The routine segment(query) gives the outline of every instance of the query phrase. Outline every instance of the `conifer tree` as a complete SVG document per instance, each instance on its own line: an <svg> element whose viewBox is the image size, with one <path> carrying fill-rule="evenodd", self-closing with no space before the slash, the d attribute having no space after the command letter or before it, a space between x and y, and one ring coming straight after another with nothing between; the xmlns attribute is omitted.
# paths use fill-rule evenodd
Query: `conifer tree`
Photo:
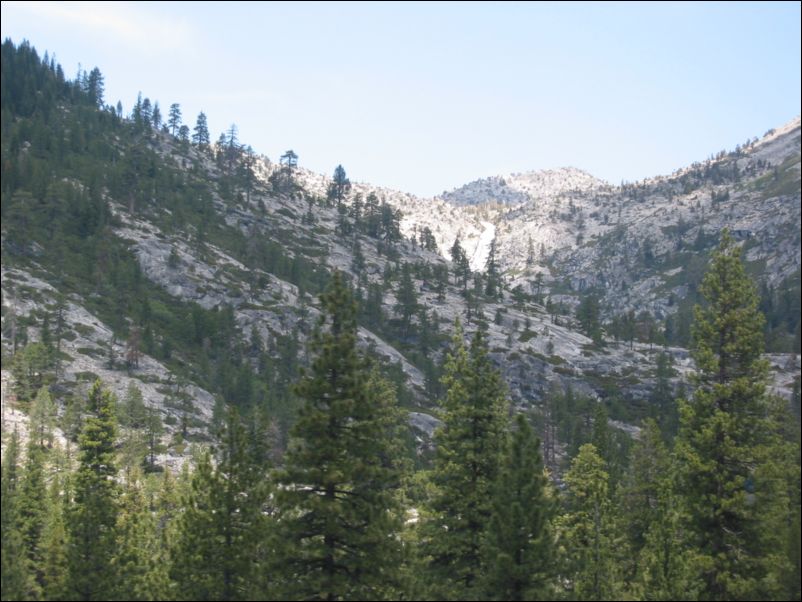
<svg viewBox="0 0 802 602"><path fill-rule="evenodd" d="M17 399L23 402L29 402L33 400L36 393L45 383L48 377L49 355L46 347L41 343L32 343L27 345L15 354L12 365L12 372L14 376Z"/></svg>
<svg viewBox="0 0 802 602"><path fill-rule="evenodd" d="M370 376L364 359L356 348L356 307L341 274L336 272L327 291L321 297L323 313L310 344L313 363L296 388L296 393L304 402L292 431L284 469L278 476L279 525L281 538L288 545L276 574L285 577L283 594L298 599L390 599L398 596L401 514L396 494L402 472L399 457L398 435L401 419L392 390L375 376Z"/></svg>
<svg viewBox="0 0 802 602"><path fill-rule="evenodd" d="M30 569L36 578L37 588L40 592L43 584L44 549L43 534L49 510L45 482L46 445L52 444L52 432L56 415L56 409L49 394L47 387L41 387L31 407L29 429L30 427L26 461L18 493L18 510L19 524Z"/></svg>
<svg viewBox="0 0 802 602"><path fill-rule="evenodd" d="M457 322L450 352L446 361L443 383L448 390L444 402L444 425L434 434L437 448L432 479L436 489L431 504L431 517L423 527L423 551L428 560L433 596L451 599L474 599L481 594L481 578L485 570L481 551L483 535L492 511L493 489L498 472L500 448L503 441L507 417L506 391L499 374L489 359L486 340L481 330L476 332L469 350L465 348L461 325Z"/></svg>
<svg viewBox="0 0 802 602"><path fill-rule="evenodd" d="M142 392L132 379L127 388L123 401L119 406L118 415L119 425L133 429L141 429L145 427L147 422L147 407L144 402Z"/></svg>
<svg viewBox="0 0 802 602"><path fill-rule="evenodd" d="M363 286L366 282L366 278L364 276L365 264L366 266L365 258L358 239L355 240L353 247L353 253L351 267L352 270L355 274L359 287Z"/></svg>
<svg viewBox="0 0 802 602"><path fill-rule="evenodd" d="M185 146L189 142L190 138L190 132L189 128L186 124L182 124L178 130L178 138Z"/></svg>
<svg viewBox="0 0 802 602"><path fill-rule="evenodd" d="M611 512L608 490L608 476L604 462L592 444L584 444L580 449L565 477L568 488L567 505L568 512L559 518L561 550L564 562L565 580L569 585L571 595L581 600L593 600L616 599L615 560L613 556L613 546Z"/></svg>
<svg viewBox="0 0 802 602"><path fill-rule="evenodd" d="M211 143L210 134L206 115L202 112L200 112L197 117L195 126L193 131L192 140L200 149L208 150Z"/></svg>
<svg viewBox="0 0 802 602"><path fill-rule="evenodd" d="M116 600L163 600L168 593L168 582L167 567L158 536L155 516L151 511L145 497L141 472L135 470L128 475L124 491L120 498L118 521L117 527L118 539L114 559L114 569L116 577ZM183 598L185 592L179 592Z"/></svg>
<svg viewBox="0 0 802 602"><path fill-rule="evenodd" d="M160 414L156 408L147 408L144 434L146 439L147 449L147 456L145 466L147 471L154 471L156 468L156 462L155 457L158 445L160 444L162 434L164 430ZM186 426L186 403L189 399L185 399L182 403L185 412L182 416L182 427Z"/></svg>
<svg viewBox="0 0 802 602"><path fill-rule="evenodd" d="M660 600L692 600L698 592L691 576L682 533L681 516L676 489L676 470L662 437L661 431L655 420L647 419L644 423L640 436L633 449L630 470L617 495L621 530L626 536L626 555L619 554L621 568L626 578L634 582L632 591L639 599Z"/></svg>
<svg viewBox="0 0 802 602"><path fill-rule="evenodd" d="M584 333L593 340L597 347L603 343L600 319L600 313L599 300L595 293L591 293L582 297L576 311L576 316Z"/></svg>
<svg viewBox="0 0 802 602"><path fill-rule="evenodd" d="M400 313L404 338L408 335L411 324L411 319L418 309L418 296L415 289L415 285L411 275L409 264L404 263L402 269L401 277L396 295L397 301L395 308L396 312Z"/></svg>
<svg viewBox="0 0 802 602"><path fill-rule="evenodd" d="M24 545L30 568L35 576L39 587L42 583L43 552L42 535L48 511L46 489L44 480L45 460L45 450L35 438L28 441L26 462L18 492L19 505L18 509L19 523Z"/></svg>
<svg viewBox="0 0 802 602"><path fill-rule="evenodd" d="M30 427L32 442L42 448L52 445L52 433L57 416L57 410L55 404L52 400L47 387L41 387L38 392L36 397L33 402L30 413Z"/></svg>
<svg viewBox="0 0 802 602"><path fill-rule="evenodd" d="M64 511L64 501L62 497L63 479L57 476L52 482L48 496L48 516L42 536L43 556L42 578L43 582L43 597L47 600L67 600L66 593L67 561L66 556L66 534L63 515Z"/></svg>
<svg viewBox="0 0 802 602"><path fill-rule="evenodd" d="M595 405L593 412L593 423L591 441L600 457L604 460L609 468L610 458L612 449L610 430L608 424L608 417L604 402L600 402Z"/></svg>
<svg viewBox="0 0 802 602"><path fill-rule="evenodd" d="M533 267L535 263L535 254L533 241L530 234L527 238L527 251L526 264L527 268Z"/></svg>
<svg viewBox="0 0 802 602"><path fill-rule="evenodd" d="M502 283L498 265L497 254L497 244L495 236L491 243L487 260L485 265L486 275L486 280L485 293L488 297L495 298L502 296Z"/></svg>
<svg viewBox="0 0 802 602"><path fill-rule="evenodd" d="M152 127L151 118L152 120L152 105L150 99L146 96L142 101L140 108L141 118L144 126L147 131Z"/></svg>
<svg viewBox="0 0 802 602"><path fill-rule="evenodd" d="M645 532L644 543L636 559L638 563L636 581L633 591L639 598L651 600L663 600L670 601L699 599L701 584L695 573L692 564L693 556L689 555L685 543L685 535L681 506L671 474L656 482L655 519Z"/></svg>
<svg viewBox="0 0 802 602"><path fill-rule="evenodd" d="M68 507L66 522L68 535L67 562L68 568L67 591L69 598L76 600L105 600L110 598L115 590L116 582L111 561L116 547L117 498L116 469L114 462L116 426L115 401L113 394L104 388L98 379L91 388L88 398L88 415L79 438L80 464L73 478L73 501Z"/></svg>
<svg viewBox="0 0 802 602"><path fill-rule="evenodd" d="M99 108L103 106L104 94L104 78L98 67L94 67L87 76L85 84L85 91L91 103L95 106Z"/></svg>
<svg viewBox="0 0 802 602"><path fill-rule="evenodd" d="M632 451L630 472L626 477L616 497L624 519L625 530L632 550L637 554L645 545L645 537L650 525L660 519L657 509L662 481L670 477L671 464L665 444L655 421L648 418L644 423L638 440Z"/></svg>
<svg viewBox="0 0 802 602"><path fill-rule="evenodd" d="M329 202L336 201L338 209L342 206L343 201L350 190L351 186L350 180L347 177L346 172L342 165L339 165L335 168L332 180L327 191L327 199Z"/></svg>
<svg viewBox="0 0 802 602"><path fill-rule="evenodd" d="M7 448L2 462L2 481L0 485L0 492L2 499L0 514L0 544L2 548L2 579L0 579L0 597L4 600L20 600L35 599L38 594L38 587L31 571L23 537L20 527L20 519L19 478L18 474L19 440L15 429Z"/></svg>
<svg viewBox="0 0 802 602"><path fill-rule="evenodd" d="M549 592L551 569L551 544L548 523L551 512L551 503L546 494L547 483L544 474L539 441L522 413L516 417L514 432L510 436L501 464L494 492L492 513L488 525L484 547L486 563L485 589L488 597L499 600L519 600L542 599Z"/></svg>
<svg viewBox="0 0 802 602"><path fill-rule="evenodd" d="M181 125L181 121L182 115L179 103L174 103L170 105L168 117L168 128L170 129L170 133L175 137Z"/></svg>
<svg viewBox="0 0 802 602"><path fill-rule="evenodd" d="M179 518L171 551L171 560L170 575L182 597L198 600L210 600L217 599L221 588L217 585L216 570L220 562L216 536L212 538L207 535L213 532L216 509L212 507L211 500L217 484L210 454L206 452L198 461L191 476L191 491L182 502L184 509Z"/></svg>
<svg viewBox="0 0 802 602"><path fill-rule="evenodd" d="M467 255L461 245L459 237L457 237L454 242L450 251L454 274L455 282L455 286L461 279L462 283L463 291L467 291L467 285L470 274L470 267Z"/></svg>
<svg viewBox="0 0 802 602"><path fill-rule="evenodd" d="M208 453L202 457L192 478L191 492L185 502L185 509L179 520L172 555L171 577L176 581L180 596L196 600L243 600L254 596L253 585L257 577L255 560L260 554L259 547L266 538L266 519L261 509L267 498L264 477L265 465L256 465L249 453L249 444L236 410L232 408L228 411L225 428L221 436L221 450L218 464L215 468Z"/></svg>
<svg viewBox="0 0 802 602"><path fill-rule="evenodd" d="M419 236L421 247L426 250L436 253L438 252L438 247L436 239L430 227L424 226L421 231Z"/></svg>
<svg viewBox="0 0 802 602"><path fill-rule="evenodd" d="M758 309L758 297L740 259L740 249L725 230L700 289L706 304L695 308L692 354L697 364L696 388L692 400L679 402L681 419L677 450L680 467L680 490L689 518L688 526L695 551L695 562L704 584L701 597L714 600L778 597L779 575L788 569L782 551L787 519L787 495L776 459L778 428L766 395L768 363L762 359L764 318Z"/></svg>
<svg viewBox="0 0 802 602"><path fill-rule="evenodd" d="M670 380L676 373L673 367L673 356L665 351L661 351L657 356L655 377L656 381L650 400L653 411L656 415L659 424L664 435L673 437L677 433L678 423L677 406Z"/></svg>
<svg viewBox="0 0 802 602"><path fill-rule="evenodd" d="M158 101L155 101L152 112L151 119L152 124L154 129L158 130L161 126L162 122L162 117L161 112Z"/></svg>

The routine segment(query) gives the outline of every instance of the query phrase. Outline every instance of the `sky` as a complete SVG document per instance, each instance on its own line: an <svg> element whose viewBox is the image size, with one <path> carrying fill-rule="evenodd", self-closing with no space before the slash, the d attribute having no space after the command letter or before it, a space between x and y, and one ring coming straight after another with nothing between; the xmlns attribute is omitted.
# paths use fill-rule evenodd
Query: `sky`
<svg viewBox="0 0 802 602"><path fill-rule="evenodd" d="M200 110L206 113L213 139L234 123L242 141L275 161L287 149L296 150L301 165L329 175L341 163L351 179L429 196L490 175L572 166L615 184L668 173L779 126L800 114L800 3L739 2L703 3L371 3L2 2L2 39L27 40L40 52L54 54L68 76L98 66L105 77L107 103L121 101L127 114L139 93L159 102L163 113L177 101L190 128Z"/></svg>

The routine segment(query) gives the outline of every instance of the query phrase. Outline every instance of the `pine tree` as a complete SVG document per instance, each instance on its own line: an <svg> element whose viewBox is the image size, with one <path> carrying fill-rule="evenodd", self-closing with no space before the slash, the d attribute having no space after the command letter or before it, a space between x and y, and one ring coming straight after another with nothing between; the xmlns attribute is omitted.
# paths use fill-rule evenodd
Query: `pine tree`
<svg viewBox="0 0 802 602"><path fill-rule="evenodd" d="M404 338L408 335L411 324L411 319L418 309L418 297L415 289L415 285L412 279L409 264L404 263L402 269L401 277L396 295L397 303L395 307L396 312L400 314Z"/></svg>
<svg viewBox="0 0 802 602"><path fill-rule="evenodd" d="M361 286L367 281L364 277L365 264L365 258L358 240L355 240L353 248L353 252L351 268L356 275L359 286Z"/></svg>
<svg viewBox="0 0 802 602"><path fill-rule="evenodd" d="M152 126L151 120L152 118L152 105L150 99L146 96L142 101L140 106L140 110L142 122L146 130L149 130Z"/></svg>
<svg viewBox="0 0 802 602"><path fill-rule="evenodd" d="M42 536L43 556L43 565L41 569L43 582L43 598L47 600L67 600L66 587L67 569L66 546L66 534L64 522L64 500L62 494L64 483L61 478L57 477L53 479L48 497L48 516Z"/></svg>
<svg viewBox="0 0 802 602"><path fill-rule="evenodd" d="M657 356L655 377L656 381L650 400L652 409L664 434L671 437L675 436L678 428L677 406L670 380L676 373L673 367L673 356L665 351L661 351Z"/></svg>
<svg viewBox="0 0 802 602"><path fill-rule="evenodd" d="M91 103L95 106L99 108L103 106L104 94L104 78L98 67L94 67L90 72L86 80L86 86L85 91L87 94Z"/></svg>
<svg viewBox="0 0 802 602"><path fill-rule="evenodd" d="M288 545L277 573L284 576L285 595L298 599L390 599L398 596L401 514L396 495L401 475L398 439L401 419L392 390L376 376L370 377L365 361L356 349L356 308L340 272L336 272L327 291L321 297L323 313L309 346L314 360L295 390L304 403L292 432L284 470L278 476L279 525L281 538Z"/></svg>
<svg viewBox="0 0 802 602"><path fill-rule="evenodd" d="M593 414L593 422L591 438L591 442L594 446L598 454L609 469L610 460L612 453L611 433L609 428L607 411L603 402L595 403Z"/></svg>
<svg viewBox="0 0 802 602"><path fill-rule="evenodd" d="M515 430L511 435L504 453L494 491L492 514L489 521L483 550L487 569L484 584L487 597L499 600L519 600L542 599L549 592L551 571L551 543L548 523L551 512L551 502L546 496L547 482L544 474L539 442L525 417L520 413L515 420Z"/></svg>
<svg viewBox="0 0 802 602"><path fill-rule="evenodd" d="M604 462L592 444L584 444L580 449L565 477L568 488L567 505L568 512L557 521L561 532L560 543L564 564L565 578L574 597L581 600L593 600L616 599L616 568L613 549L611 510L608 492L608 476Z"/></svg>
<svg viewBox="0 0 802 602"><path fill-rule="evenodd" d="M162 122L162 118L161 111L157 100L154 104L151 117L151 121L154 129L158 130L161 126Z"/></svg>
<svg viewBox="0 0 802 602"><path fill-rule="evenodd" d="M18 435L15 429L7 448L2 462L2 480L0 484L0 492L2 496L2 504L0 504L0 544L2 548L2 569L0 583L0 597L4 600L21 600L36 599L38 592L38 586L33 576L20 526L20 503L18 470L19 444Z"/></svg>
<svg viewBox="0 0 802 602"><path fill-rule="evenodd" d="M657 514L659 491L663 480L670 478L671 465L667 450L656 422L648 418L644 423L638 440L632 451L630 470L617 494L617 502L622 511L626 533L633 552L637 554L644 546L646 533L651 525L661 518Z"/></svg>
<svg viewBox="0 0 802 602"><path fill-rule="evenodd" d="M579 305L576 311L576 316L584 333L593 340L596 345L601 345L603 341L600 320L600 311L598 297L592 293L582 297Z"/></svg>
<svg viewBox="0 0 802 602"><path fill-rule="evenodd" d="M502 286L501 277L496 256L497 254L497 244L495 236L491 243L488 256L485 267L486 273L486 282L485 293L488 297L495 298L500 298L502 295Z"/></svg>
<svg viewBox="0 0 802 602"><path fill-rule="evenodd" d="M463 291L467 291L467 285L470 274L470 267L468 258L461 245L459 237L457 237L454 242L450 251L454 274L455 282L455 286L461 279L462 283Z"/></svg>
<svg viewBox="0 0 802 602"><path fill-rule="evenodd" d="M43 551L42 535L46 520L48 510L46 489L44 480L45 460L45 449L39 444L37 438L29 439L27 450L27 457L18 492L18 510L19 524L29 565L35 575L39 588L42 583Z"/></svg>
<svg viewBox="0 0 802 602"><path fill-rule="evenodd" d="M609 426L607 410L603 402L593 403L593 422L590 442L594 445L600 457L604 460L609 479L609 489L612 494L617 488L626 470L629 459L629 451L632 440L630 436L617 429L613 429ZM577 444L581 441L577 440Z"/></svg>
<svg viewBox="0 0 802 602"><path fill-rule="evenodd" d="M147 447L147 459L145 464L146 470L151 472L156 469L156 464L155 455L161 440L161 436L164 431L164 429L159 411L154 408L147 408L144 433ZM184 412L182 415L182 429L186 424L186 412L188 399L182 400L182 408Z"/></svg>
<svg viewBox="0 0 802 602"><path fill-rule="evenodd" d="M128 475L123 493L120 498L117 528L118 538L113 562L116 579L116 600L155 600L164 599L168 592L168 582L167 567L158 536L156 520L145 497L141 472L134 470ZM179 592L182 597L185 592Z"/></svg>
<svg viewBox="0 0 802 602"><path fill-rule="evenodd" d="M422 248L428 251L436 253L438 252L438 247L436 239L430 227L424 226L421 231L419 237L420 243Z"/></svg>
<svg viewBox="0 0 802 602"><path fill-rule="evenodd" d="M179 103L174 103L170 105L168 116L168 127L172 135L175 136L181 126L181 121L182 115Z"/></svg>
<svg viewBox="0 0 802 602"><path fill-rule="evenodd" d="M79 438L80 454L80 464L74 476L73 491L74 499L67 509L66 522L68 537L67 561L68 565L67 591L70 598L76 600L106 600L112 596L116 585L111 561L116 545L117 498L116 469L114 464L116 424L115 413L115 400L112 393L104 389L99 380L94 383L88 398L88 415Z"/></svg>
<svg viewBox="0 0 802 602"><path fill-rule="evenodd" d="M781 469L772 456L776 454L778 429L766 396L768 363L761 358L763 347L763 318L758 309L758 297L740 259L740 250L725 230L700 289L707 304L695 308L692 354L697 364L696 389L692 399L680 402L680 431L676 448L680 464L680 490L689 518L688 526L695 549L695 561L704 583L701 595L704 599L760 599L778 596L778 574L786 570L782 552L788 501L779 473Z"/></svg>
<svg viewBox="0 0 802 602"><path fill-rule="evenodd" d="M692 599L698 591L692 582L684 546L676 485L676 471L657 424L653 419L647 419L644 423L640 436L633 449L630 469L617 495L617 506L621 525L620 530L626 535L626 555L620 554L622 571L633 584L633 592L639 598L653 600L677 600Z"/></svg>
<svg viewBox="0 0 802 602"><path fill-rule="evenodd" d="M328 188L327 195L328 202L336 201L338 209L342 207L343 201L351 188L351 184L342 165L339 165L335 168L332 181Z"/></svg>
<svg viewBox="0 0 802 602"><path fill-rule="evenodd" d="M489 359L486 340L481 330L476 332L469 350L464 347L462 326L457 322L450 352L446 361L443 383L448 390L444 402L444 425L434 434L437 448L432 479L436 491L431 502L431 517L424 525L423 550L428 559L433 595L452 599L474 599L481 594L480 579L485 571L481 550L483 535L492 511L493 489L498 472L500 448L503 441L507 418L506 391L499 374Z"/></svg>
<svg viewBox="0 0 802 602"><path fill-rule="evenodd" d="M49 353L43 343L32 343L27 345L15 354L12 365L12 372L14 377L17 399L22 402L29 402L33 400L36 393L48 380Z"/></svg>
<svg viewBox="0 0 802 602"><path fill-rule="evenodd" d="M119 404L118 416L119 426L135 429L140 429L144 428L147 422L147 408L144 402L142 392L132 379L128 386L123 403Z"/></svg>
<svg viewBox="0 0 802 602"><path fill-rule="evenodd" d="M527 251L526 264L527 268L532 268L535 263L535 256L534 245L530 234L527 239Z"/></svg>
<svg viewBox="0 0 802 602"><path fill-rule="evenodd" d="M197 145L201 149L208 150L210 146L210 133L208 128L207 117L203 112L200 112L197 117L192 137L192 142Z"/></svg>
<svg viewBox="0 0 802 602"><path fill-rule="evenodd" d="M692 556L687 553L681 506L676 491L676 486L669 473L668 478L660 479L656 484L656 518L649 526L645 534L644 545L637 558L638 563L636 581L633 590L639 598L650 600L663 600L670 601L699 599L701 584L694 573L692 562Z"/></svg>
<svg viewBox="0 0 802 602"><path fill-rule="evenodd" d="M192 478L191 492L185 502L185 509L179 520L172 553L171 577L176 581L180 596L195 600L244 600L254 596L253 586L257 579L255 558L261 556L260 548L266 538L266 520L261 508L269 496L265 486L265 466L257 464L249 453L249 444L236 410L232 408L228 411L225 428L221 436L221 451L218 464L214 468L208 453L202 457Z"/></svg>
<svg viewBox="0 0 802 602"><path fill-rule="evenodd" d="M254 167L256 163L256 157L253 149L251 145L247 145L240 149L241 161L238 170L244 185L246 192L246 204L250 205L251 199L251 195L255 178Z"/></svg>
<svg viewBox="0 0 802 602"><path fill-rule="evenodd" d="M30 413L30 428L32 441L40 448L48 447L52 445L52 435L57 416L57 410L55 404L52 399L46 386L39 389L36 397L33 402Z"/></svg>
<svg viewBox="0 0 802 602"><path fill-rule="evenodd" d="M182 124L178 130L178 138L183 144L187 144L190 139L190 132L189 128L186 124Z"/></svg>
<svg viewBox="0 0 802 602"><path fill-rule="evenodd" d="M171 548L171 558L170 575L182 597L189 600L211 600L219 598L220 592L217 575L217 568L220 562L217 538L208 537L215 527L215 509L210 501L218 484L212 464L211 457L207 451L198 461L191 478L191 491L182 502L184 509L178 520L175 536Z"/></svg>
<svg viewBox="0 0 802 602"><path fill-rule="evenodd" d="M786 598L799 601L802 596L802 474L802 450L800 444L800 438L799 423L797 423L796 461L792 471L793 475L791 504L792 508L787 541L788 557L790 561L790 570L786 576Z"/></svg>

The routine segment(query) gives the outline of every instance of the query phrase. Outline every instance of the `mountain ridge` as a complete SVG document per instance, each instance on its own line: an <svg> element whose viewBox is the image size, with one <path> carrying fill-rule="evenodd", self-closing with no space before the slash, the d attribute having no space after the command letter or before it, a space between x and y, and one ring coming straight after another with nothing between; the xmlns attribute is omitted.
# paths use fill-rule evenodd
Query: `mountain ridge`
<svg viewBox="0 0 802 602"><path fill-rule="evenodd" d="M63 81L45 65L40 88L25 86L26 73L4 62L3 193L3 368L36 360L42 341L51 341L62 408L84 395L87 383L100 375L123 397L130 383L139 383L148 406L157 410L166 424L163 464L180 463L188 452L187 441L210 442L225 405L268 412L285 434L296 407L288 384L308 359L303 351L319 311L317 297L334 269L346 274L359 300L360 343L391 377L414 423L431 430L437 419L441 368L452 324L460 318L467 333L485 329L493 360L502 371L515 404L547 421L547 403L557 392L571 391L589 402L569 418L578 421L598 400L607 404L617 425L628 428L655 411L655 359L661 350L675 359L671 387L679 387L693 368L686 349L685 320L698 297L694 287L722 226L757 235L743 237L747 260L767 290L764 299L781 301L797 280L782 288L799 264L799 145L797 129L781 132L754 150L742 150L658 183L603 186L579 169L569 172L587 186L563 186L529 175L519 181L553 191L548 203L456 205L357 182L341 200L330 194L332 178L300 168L286 170L265 158L253 159L239 143L191 144L143 118L141 108L125 117L94 99L84 84ZM774 307L776 351L795 351L793 307ZM799 358L792 354L774 361L776 389L789 396ZM466 274L446 259L458 237L474 273ZM502 282L489 283L484 268L494 239ZM598 330L588 328L575 309L596 298ZM567 424L549 464L556 464L571 442ZM781 164L771 164L772 153L786 157ZM430 432L417 432L423 446ZM620 322L636 311L635 323ZM750 225L763 214L766 224Z"/></svg>

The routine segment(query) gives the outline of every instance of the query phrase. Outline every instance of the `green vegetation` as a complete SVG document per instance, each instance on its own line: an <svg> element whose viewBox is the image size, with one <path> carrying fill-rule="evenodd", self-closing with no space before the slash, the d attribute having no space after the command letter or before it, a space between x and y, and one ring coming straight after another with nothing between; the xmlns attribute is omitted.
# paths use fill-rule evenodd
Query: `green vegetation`
<svg viewBox="0 0 802 602"><path fill-rule="evenodd" d="M326 199L305 198L295 179L296 153L287 151L271 190L254 180L252 151L238 141L235 125L212 145L205 115L199 115L191 135L175 102L162 125L158 103L139 97L129 117L104 103L102 74L96 68L69 82L55 63L9 41L2 46L2 206L4 267L18 266L53 284L62 296L22 320L4 310L16 400L10 403L28 414L28 429L2 434L2 600L491 599L800 599L799 379L790 410L767 392L762 342L769 335L785 348L799 345L799 273L765 292L753 288L733 241L725 234L709 265L699 260L688 264L696 290L669 334L649 313L621 315L607 330L627 343L690 340L698 371L687 400L677 402L670 354L654 353L656 386L648 405L625 404L618 384L638 379L632 368L582 378L547 346L547 355L524 349L578 387L554 382L542 405L530 413L512 407L502 375L491 361L484 310L505 291L499 274L472 275L458 240L453 247L453 281L465 297L474 332L469 343L458 321L454 328L423 299L446 303L449 270L421 262L401 262L399 215L375 197L343 204L351 184L340 165ZM133 218L146 218L170 240L163 269L182 270L184 243L223 279L236 275L240 308L255 309L251 291L270 288L276 275L299 289L270 290L282 329L265 320L243 328L231 304L210 309L174 298L145 277L131 244L113 233ZM102 357L105 371L136 375L142 352L165 363L175 377L149 379L166 398L163 408L150 407L133 384L119 401L89 370L77 375L77 387L63 374L64 308L73 294L113 330L118 347L83 346L78 352ZM327 246L277 226L267 214L250 237L223 219L269 195L301 203L296 214L337 204L336 246L354 249L354 279L323 267ZM383 337L421 370L428 399L411 395L400 362L376 363L376 349L357 347L360 324ZM402 407L420 409L439 399L433 449L425 449L410 433ZM189 382L202 385L217 396L211 436L203 435ZM597 347L603 342L598 298L586 294L576 316ZM168 447L185 453L183 468L165 467L159 456ZM47 296L13 276L6 286L44 302ZM644 420L637 441L611 423ZM246 267L216 266L214 245ZM316 327L307 293L320 293ZM548 302L553 320L567 315L562 303ZM77 335L91 340L97 329L76 324ZM431 231L420 234L421 246L435 248ZM499 322L510 321L517 310L495 312ZM512 299L523 308L530 300L519 290ZM725 181L738 175L724 169L714 177ZM603 393L601 400L583 387L589 382ZM535 336L528 320L519 340Z"/></svg>

